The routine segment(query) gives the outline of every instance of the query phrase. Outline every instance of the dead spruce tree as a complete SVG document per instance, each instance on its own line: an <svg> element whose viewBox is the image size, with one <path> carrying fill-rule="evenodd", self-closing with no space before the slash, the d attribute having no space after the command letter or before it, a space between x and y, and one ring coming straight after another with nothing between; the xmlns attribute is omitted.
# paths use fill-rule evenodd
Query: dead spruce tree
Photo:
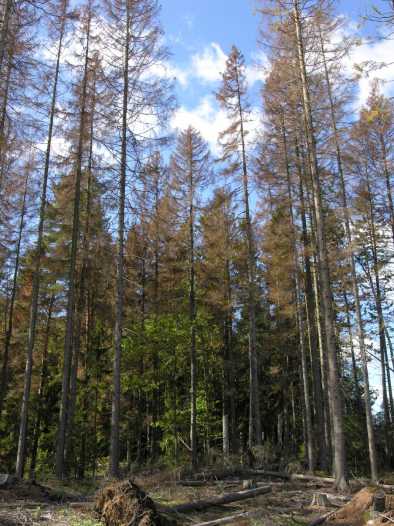
<svg viewBox="0 0 394 526"><path fill-rule="evenodd" d="M261 444L262 440L258 377L258 361L256 337L256 252L250 206L250 181L246 140L247 132L247 124L250 119L250 109L247 97L247 89L244 58L238 49L234 45L226 63L226 69L222 76L222 85L216 96L220 104L226 111L231 123L229 127L220 134L219 139L223 151L222 160L230 165L233 172L242 179L244 213L247 248L248 298L249 335L249 422L248 439L249 447Z"/></svg>
<svg viewBox="0 0 394 526"><path fill-rule="evenodd" d="M91 29L93 10L93 3L89 0L87 5L81 14L81 30L84 42L84 46L81 89L78 95L80 100L80 108L75 157L75 176L73 204L72 232L68 276L68 281L65 336L63 358L62 389L59 417L59 425L56 452L56 474L58 478L63 478L65 474L65 450L70 401L70 380L75 319L76 297L77 260L80 232L80 210L82 174L85 158L84 152L87 127L86 117L87 111L88 78L89 68L91 37Z"/></svg>
<svg viewBox="0 0 394 526"><path fill-rule="evenodd" d="M307 11L304 4L302 10L299 0L294 0L291 13L293 22L297 48L299 71L302 90L302 97L305 126L305 132L308 151L310 172L312 185L318 259L318 270L322 295L322 307L326 340L328 369L328 388L331 411L331 418L332 424L335 484L340 489L347 489L346 458L343 415L343 407L342 394L339 383L339 370L336 345L336 336L333 303L327 245L321 183L318 162L315 131L314 126L305 53L304 27Z"/></svg>
<svg viewBox="0 0 394 526"><path fill-rule="evenodd" d="M173 106L170 82L163 77L154 73L155 66L163 63L168 53L162 44L162 33L158 20L159 8L157 0L113 0L108 3L104 30L106 48L111 51L111 57L105 57L111 64L108 80L109 89L114 91L114 105L108 117L110 124L118 135L115 141L114 154L118 160L118 215L117 238L115 317L114 336L113 385L109 469L110 474L116 478L119 474L120 448L121 354L124 317L124 297L125 287L124 248L126 232L126 200L128 176L132 169L137 173L142 146L147 144L161 128Z"/></svg>
<svg viewBox="0 0 394 526"><path fill-rule="evenodd" d="M37 323L38 315L41 263L43 248L43 239L47 205L47 196L54 125L57 104L60 64L66 27L68 0L61 0L58 5L59 13L53 28L56 35L56 56L53 73L53 80L49 112L49 117L44 166L42 177L39 216L35 249L36 253L31 297L26 362L22 403L21 409L16 467L16 475L22 478L24 469L30 394Z"/></svg>

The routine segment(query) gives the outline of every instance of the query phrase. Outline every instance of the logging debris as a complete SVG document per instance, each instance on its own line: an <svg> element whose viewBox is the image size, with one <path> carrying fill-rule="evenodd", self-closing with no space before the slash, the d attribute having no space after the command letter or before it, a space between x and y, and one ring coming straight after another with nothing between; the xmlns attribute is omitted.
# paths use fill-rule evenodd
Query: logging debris
<svg viewBox="0 0 394 526"><path fill-rule="evenodd" d="M111 484L100 491L96 499L95 508L96 512L104 522L106 526L174 526L176 523L171 519L159 513L152 499L131 480L126 480Z"/></svg>

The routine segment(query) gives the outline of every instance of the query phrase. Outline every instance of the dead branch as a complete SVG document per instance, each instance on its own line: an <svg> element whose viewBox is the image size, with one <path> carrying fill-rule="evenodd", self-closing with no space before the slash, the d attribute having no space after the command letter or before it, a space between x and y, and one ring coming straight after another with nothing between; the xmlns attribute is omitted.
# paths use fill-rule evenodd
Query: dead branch
<svg viewBox="0 0 394 526"><path fill-rule="evenodd" d="M261 515L261 511L253 511L249 512L244 512L229 516L228 516L210 521L196 524L193 526L214 526L236 522L241 519L248 519L257 517Z"/></svg>

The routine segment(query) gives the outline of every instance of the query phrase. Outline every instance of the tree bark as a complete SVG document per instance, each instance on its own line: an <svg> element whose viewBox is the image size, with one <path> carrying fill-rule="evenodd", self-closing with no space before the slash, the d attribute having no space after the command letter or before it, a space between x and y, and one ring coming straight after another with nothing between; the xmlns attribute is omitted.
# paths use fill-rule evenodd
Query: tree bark
<svg viewBox="0 0 394 526"><path fill-rule="evenodd" d="M43 350L41 366L40 382L38 390L38 403L36 419L34 424L33 441L30 466L30 478L33 482L35 480L37 455L41 430L41 424L44 415L43 410L43 405L48 373L48 359L47 361L49 343L50 329L53 307L56 295L52 294L49 304L48 311Z"/></svg>
<svg viewBox="0 0 394 526"><path fill-rule="evenodd" d="M248 305L249 327L249 420L248 440L249 447L253 447L255 444L259 445L262 443L261 422L258 377L258 363L256 339L256 273L255 250L253 231L250 210L249 183L249 177L247 163L244 126L244 110L242 105L239 81L238 70L236 70L238 90L237 94L238 98L238 109L240 124L241 152L242 164L242 176L244 200L246 228L247 246L248 255L247 260L248 282Z"/></svg>
<svg viewBox="0 0 394 526"><path fill-rule="evenodd" d="M54 121L56 109L58 82L61 56L65 31L66 13L68 1L64 0L62 7L57 54L52 93L48 132L40 204L39 220L36 245L35 265L34 267L30 309L26 364L25 368L23 394L21 409L16 468L16 476L22 479L24 468L29 406L31 386L33 361L37 322L40 284L41 261L43 246L43 239L47 200L47 191L50 163Z"/></svg>
<svg viewBox="0 0 394 526"><path fill-rule="evenodd" d="M340 143L334 104L331 82L327 65L325 48L320 26L319 27L319 33L325 76L327 91L330 107L331 122L333 131L338 173L340 182L340 192L342 203L347 244L349 252L349 257L351 272L351 279L353 294L354 298L358 332L358 337L365 385L364 402L368 439L368 443L371 477L374 482L378 480L377 458L373 425L372 411L369 382L368 362L365 350L365 339L364 326L361 311L361 306L357 278L355 261L350 224L350 217L347 199L347 195ZM390 211L393 211L392 207L391 190L388 198L391 205ZM356 388L359 397L359 388L357 380L356 383ZM393 235L394 240L394 221L392 221ZM351 328L349 325L349 331L351 334ZM356 375L356 368L353 373ZM354 351L352 347L352 355Z"/></svg>
<svg viewBox="0 0 394 526"><path fill-rule="evenodd" d="M305 60L304 47L300 14L299 0L293 0L293 13L297 43L297 47L302 88L303 107L306 126L306 136L310 160L310 167L313 189L313 199L316 218L316 224L317 246L319 254L319 272L321 280L323 314L324 318L327 344L328 362L329 395L331 401L334 444L334 458L336 486L342 490L348 487L346 471L346 456L343 423L343 413L341 389L339 382L332 299L325 231L320 178L319 179L316 145Z"/></svg>
<svg viewBox="0 0 394 526"><path fill-rule="evenodd" d="M121 155L119 181L118 231L117 248L117 266L116 289L114 344L113 379L113 387L111 423L109 471L111 476L117 478L119 475L119 467L120 453L119 449L120 427L121 370L121 348L123 331L124 299L124 253L125 219L126 180L127 170L127 140L128 118L129 88L129 76L130 32L131 17L129 0L126 0L126 14L124 44L123 87L121 146Z"/></svg>
<svg viewBox="0 0 394 526"><path fill-rule="evenodd" d="M56 456L56 474L59 479L63 478L65 474L65 448L69 422L70 396L70 381L72 357L75 316L76 294L76 275L77 257L79 241L80 223L80 204L84 139L86 120L86 108L88 76L90 36L92 9L91 4L89 0L88 6L86 26L86 39L84 59L84 68L83 72L78 144L76 162L76 176L75 181L71 249L68 283L65 338L64 345L62 380L62 389L59 416L59 426L57 439Z"/></svg>
<svg viewBox="0 0 394 526"><path fill-rule="evenodd" d="M284 121L284 115L282 115L282 135L286 175L289 210L292 232L292 243L294 267L294 276L296 303L296 323L298 326L302 377L304 400L306 431L306 446L309 471L313 472L315 467L312 414L311 400L309 386L309 380L305 340L305 330L301 294L301 289L299 277L299 258L297 242L297 234L293 206L292 186L289 163L286 133Z"/></svg>
<svg viewBox="0 0 394 526"><path fill-rule="evenodd" d="M189 219L189 301L190 336L190 376L191 380L190 389L190 402L191 406L190 427L190 441L192 468L196 470L197 464L197 370L196 347L196 312L195 289L195 249L194 247L195 241L194 206L194 181L193 177L192 144L192 138L190 133L189 154Z"/></svg>

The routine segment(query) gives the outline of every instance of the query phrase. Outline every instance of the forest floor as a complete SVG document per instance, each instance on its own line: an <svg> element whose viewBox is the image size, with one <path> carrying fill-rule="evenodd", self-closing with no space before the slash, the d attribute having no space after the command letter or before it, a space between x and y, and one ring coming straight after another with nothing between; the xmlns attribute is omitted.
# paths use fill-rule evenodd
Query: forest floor
<svg viewBox="0 0 394 526"><path fill-rule="evenodd" d="M177 515L177 524L186 526L243 512L256 512L257 516L247 520L238 520L235 524L239 526L293 526L307 524L315 518L343 505L346 496L334 492L330 485L324 486L313 483L281 482L263 480L258 484L271 485L272 489L271 493L243 501L212 508L202 512ZM97 485L88 484L82 485L61 485L49 479L44 486L34 485L26 483L13 486L8 489L0 489L0 526L100 526L100 522L93 512L95 494L99 486L105 485L104 479ZM174 506L178 504L242 490L242 484L239 480L211 481L199 487L186 487L177 484L164 474L144 474L135 478L135 482L149 494L156 503L165 506ZM310 508L314 493L325 493L332 507L322 509Z"/></svg>

